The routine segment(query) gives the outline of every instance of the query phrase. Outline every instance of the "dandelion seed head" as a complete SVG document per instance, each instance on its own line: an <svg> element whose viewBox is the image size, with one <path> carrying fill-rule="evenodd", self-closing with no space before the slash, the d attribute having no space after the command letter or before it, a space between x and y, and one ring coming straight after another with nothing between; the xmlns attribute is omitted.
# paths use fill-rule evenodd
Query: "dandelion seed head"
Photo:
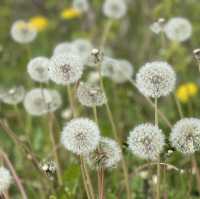
<svg viewBox="0 0 200 199"><path fill-rule="evenodd" d="M165 19L163 18L159 18L157 21L150 25L150 27L151 31L155 33L155 34L159 34L159 33L164 31L164 29Z"/></svg>
<svg viewBox="0 0 200 199"><path fill-rule="evenodd" d="M22 20L18 20L12 24L11 31L11 36L15 42L21 43L23 44L32 42L36 37L37 36L37 32L35 28L30 24L29 23Z"/></svg>
<svg viewBox="0 0 200 199"><path fill-rule="evenodd" d="M9 170L2 166L0 168L0 194L8 190L8 189L12 182L12 178Z"/></svg>
<svg viewBox="0 0 200 199"><path fill-rule="evenodd" d="M182 42L187 40L191 37L192 33L192 26L189 20L186 19L181 17L175 17L171 19L166 23L166 24L164 28L165 33L168 39L175 41Z"/></svg>
<svg viewBox="0 0 200 199"><path fill-rule="evenodd" d="M100 134L99 130L97 126L93 121L86 118L76 118L67 123L62 132L61 141L65 148L70 151L78 155L85 155L96 149L100 139Z"/></svg>
<svg viewBox="0 0 200 199"><path fill-rule="evenodd" d="M34 88L36 89L33 89L26 94L24 101L24 106L27 112L32 115L35 116L39 116L49 113L47 112L52 112L56 110L61 106L62 102L61 98L58 92L54 90L50 90L46 89Z"/></svg>
<svg viewBox="0 0 200 199"><path fill-rule="evenodd" d="M73 7L81 12L87 12L89 9L89 4L88 0L73 0Z"/></svg>
<svg viewBox="0 0 200 199"><path fill-rule="evenodd" d="M171 133L170 138L170 139L172 146L176 148L179 152L186 154L191 154L195 152L196 151L200 150L200 120L196 118L186 118L179 120L174 126Z"/></svg>
<svg viewBox="0 0 200 199"><path fill-rule="evenodd" d="M96 86L92 86L91 84L87 83L85 83L81 82L78 87L77 92L77 96L79 101L83 106L92 107L97 106L101 106L107 102L105 94L101 91L100 87Z"/></svg>
<svg viewBox="0 0 200 199"><path fill-rule="evenodd" d="M125 1L121 0L105 0L103 6L103 11L104 15L110 18L117 19L119 19L125 16L127 11L127 7Z"/></svg>
<svg viewBox="0 0 200 199"><path fill-rule="evenodd" d="M72 44L77 51L79 55L85 64L87 62L93 47L90 41L86 39L76 39L76 40L72 42Z"/></svg>
<svg viewBox="0 0 200 199"><path fill-rule="evenodd" d="M119 59L119 60L108 57L104 57L103 61L101 65L101 71L102 75L108 77L114 81L115 82L121 84L119 83L123 83L132 78L133 72L133 67L131 64L131 63L126 60Z"/></svg>
<svg viewBox="0 0 200 199"><path fill-rule="evenodd" d="M170 92L174 90L176 82L176 75L174 71L170 65L168 63L160 61L154 61L156 62L147 63L143 66L141 68L137 74L136 77L136 84L140 92L144 95L150 97L158 98L162 96L167 96Z"/></svg>
<svg viewBox="0 0 200 199"><path fill-rule="evenodd" d="M52 81L53 81L58 84L66 85L74 83L80 79L82 75L83 71L83 64L81 59L78 55L74 54L57 54L59 55L55 55L51 58L49 68L49 75Z"/></svg>
<svg viewBox="0 0 200 199"><path fill-rule="evenodd" d="M88 154L86 157L87 162L91 168L97 169L102 168L112 168L116 167L118 162L121 160L122 154L119 144L115 141L109 138L103 137L101 137L98 147L96 150Z"/></svg>
<svg viewBox="0 0 200 199"><path fill-rule="evenodd" d="M78 53L77 49L72 43L68 42L63 42L61 43L60 43L54 48L53 55L63 54L72 53L76 54Z"/></svg>
<svg viewBox="0 0 200 199"><path fill-rule="evenodd" d="M200 48L193 50L193 53L195 58L199 63L200 61Z"/></svg>
<svg viewBox="0 0 200 199"><path fill-rule="evenodd" d="M31 59L28 64L27 69L28 73L33 80L37 82L48 82L49 78L48 72L49 60L48 58L44 57L37 57L32 59Z"/></svg>
<svg viewBox="0 0 200 199"><path fill-rule="evenodd" d="M66 109L62 111L61 116L63 119L67 120L72 117L73 113L72 115L72 110L70 108L66 108Z"/></svg>
<svg viewBox="0 0 200 199"><path fill-rule="evenodd" d="M23 86L14 86L14 87L4 90L4 93L1 98L2 100L5 104L14 105L21 103L23 101L25 94L25 90Z"/></svg>
<svg viewBox="0 0 200 199"><path fill-rule="evenodd" d="M128 140L129 149L131 150L133 154L139 157L144 159L155 160L159 157L159 155L162 151L165 143L165 139L161 129L160 129L152 124L148 123L144 123L146 124L141 124L134 128L130 133Z"/></svg>

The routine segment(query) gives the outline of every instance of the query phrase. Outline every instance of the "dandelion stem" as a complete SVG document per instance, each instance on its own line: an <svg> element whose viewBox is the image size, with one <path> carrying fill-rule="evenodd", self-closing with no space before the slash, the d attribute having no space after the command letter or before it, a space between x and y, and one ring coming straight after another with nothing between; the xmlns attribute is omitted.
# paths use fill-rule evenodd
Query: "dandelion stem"
<svg viewBox="0 0 200 199"><path fill-rule="evenodd" d="M168 127L171 128L172 128L172 124L171 123L167 118L161 110L160 112L160 110L157 106L157 110L159 115L163 120ZM155 105L149 97L144 96L144 97L149 104L155 109ZM137 89L136 83L133 81L135 80L133 80L129 78L130 79L128 79L131 84Z"/></svg>
<svg viewBox="0 0 200 199"><path fill-rule="evenodd" d="M197 187L200 194L200 174L196 159L195 154L193 154L192 157L192 167L194 167L196 176L196 180L198 185L198 187Z"/></svg>
<svg viewBox="0 0 200 199"><path fill-rule="evenodd" d="M156 195L156 199L160 199L160 157L158 157L157 164L157 182ZM155 103L154 101L155 105L155 126L159 127L158 126L158 101L156 96L155 99Z"/></svg>
<svg viewBox="0 0 200 199"><path fill-rule="evenodd" d="M87 195L90 196L87 198L91 199L95 199L94 191L92 185L88 170L86 165L85 164L83 157L80 156L81 166L82 174L85 187Z"/></svg>
<svg viewBox="0 0 200 199"><path fill-rule="evenodd" d="M56 150L57 147L54 134L53 121L53 117L52 113L49 113L48 116L48 121L49 131L51 142L52 144L54 157L57 165L57 177L59 185L61 186L63 185L62 178L61 170L58 154L58 150Z"/></svg>
<svg viewBox="0 0 200 199"><path fill-rule="evenodd" d="M96 106L93 106L93 113L95 121L98 125L99 122L98 119L97 110Z"/></svg>
<svg viewBox="0 0 200 199"><path fill-rule="evenodd" d="M178 111L179 115L181 119L184 117L182 109L180 102L177 97L175 93L173 93L175 101Z"/></svg>
<svg viewBox="0 0 200 199"><path fill-rule="evenodd" d="M7 156L5 152L1 151L0 150L0 154L4 160L6 164L9 168L16 183L17 187L18 187L22 197L22 199L28 199L27 195L26 194L25 190L22 184L20 179L17 174L12 164Z"/></svg>
<svg viewBox="0 0 200 199"><path fill-rule="evenodd" d="M98 187L99 195L99 199L104 199L104 170L101 166L101 168L99 168L97 172L98 174Z"/></svg>
<svg viewBox="0 0 200 199"><path fill-rule="evenodd" d="M71 85L67 85L67 92L68 94L70 107L72 111L73 117L76 117L78 115L77 111L75 107L73 96L72 90L70 86Z"/></svg>

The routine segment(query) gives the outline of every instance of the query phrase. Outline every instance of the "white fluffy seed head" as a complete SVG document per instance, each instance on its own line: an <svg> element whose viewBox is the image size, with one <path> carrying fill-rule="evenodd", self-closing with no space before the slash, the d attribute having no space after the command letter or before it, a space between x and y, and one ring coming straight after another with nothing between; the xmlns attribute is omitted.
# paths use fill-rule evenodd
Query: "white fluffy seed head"
<svg viewBox="0 0 200 199"><path fill-rule="evenodd" d="M52 81L53 81L58 84L67 85L77 82L81 77L83 72L83 63L81 59L78 55L74 54L69 54L65 53L67 54L58 54L53 56L50 60L49 71L49 75Z"/></svg>
<svg viewBox="0 0 200 199"><path fill-rule="evenodd" d="M143 124L139 125L132 130L128 138L128 142L129 148L132 152L132 153L141 158L145 159L156 160L159 156L159 155L162 151L165 143L165 139L161 129L160 129L152 124L148 123Z"/></svg>
<svg viewBox="0 0 200 199"><path fill-rule="evenodd" d="M56 110L61 106L62 102L61 98L58 92L54 90L50 90L46 89L34 88L36 89L33 89L26 94L24 101L24 106L27 112L32 115L35 116L39 116L49 113L47 112L52 112Z"/></svg>
<svg viewBox="0 0 200 199"><path fill-rule="evenodd" d="M137 74L136 77L136 83L137 87L142 94L149 97L154 97L158 98L162 96L167 96L170 92L174 90L176 82L176 75L174 71L170 65L168 63L160 61L154 61L156 62L147 63L143 66L141 68Z"/></svg>
<svg viewBox="0 0 200 199"><path fill-rule="evenodd" d="M10 172L10 171L2 166L0 168L0 195L4 192L8 190L10 185L11 185L12 179Z"/></svg>
<svg viewBox="0 0 200 199"><path fill-rule="evenodd" d="M88 0L73 0L73 7L81 12L87 12L89 8L89 4Z"/></svg>
<svg viewBox="0 0 200 199"><path fill-rule="evenodd" d="M192 27L191 23L187 19L180 17L175 17L171 19L170 19L165 26L164 29L166 36L171 40L181 42L188 40L191 37L192 33Z"/></svg>
<svg viewBox="0 0 200 199"><path fill-rule="evenodd" d="M48 58L44 57L37 57L32 59L31 59L28 64L27 67L27 71L30 76L34 81L39 82L48 82L49 78L48 71L48 67L50 62Z"/></svg>
<svg viewBox="0 0 200 199"><path fill-rule="evenodd" d="M116 19L120 19L120 18L124 17L127 11L127 6L125 1L123 0L105 0L103 6L103 11L104 15L110 18Z"/></svg>
<svg viewBox="0 0 200 199"><path fill-rule="evenodd" d="M22 20L16 20L18 21L14 22L11 28L11 36L13 39L15 41L19 43L25 44L23 43L29 43L33 41L36 37L37 36L37 32L35 28L27 22L26 22Z"/></svg>
<svg viewBox="0 0 200 199"><path fill-rule="evenodd" d="M179 120L174 126L171 133L170 138L170 139L172 146L176 148L179 151L185 154L191 154L195 152L196 151L200 150L200 120L195 118L186 118Z"/></svg>
<svg viewBox="0 0 200 199"><path fill-rule="evenodd" d="M100 140L98 147L96 150L88 154L86 157L87 162L91 168L97 169L102 168L112 168L116 167L119 161L121 160L122 154L119 144L115 141L109 138L102 137Z"/></svg>
<svg viewBox="0 0 200 199"><path fill-rule="evenodd" d="M63 54L72 53L77 54L78 52L74 45L71 44L73 43L67 42L64 42L60 43L54 48L53 55Z"/></svg>
<svg viewBox="0 0 200 199"><path fill-rule="evenodd" d="M131 64L131 63L126 60L119 59L119 60L108 57L104 57L103 61L101 65L101 71L102 75L108 77L114 81L115 82L121 84L119 83L123 83L132 78L133 72L133 67Z"/></svg>
<svg viewBox="0 0 200 199"><path fill-rule="evenodd" d="M25 94L25 90L23 86L17 86L13 87L7 90L7 88L1 98L2 101L7 104L11 105L15 105L23 101Z"/></svg>
<svg viewBox="0 0 200 199"><path fill-rule="evenodd" d="M79 38L81 39L77 39L72 42L72 44L78 53L85 65L85 62L86 64L88 60L91 52L93 48L93 47L90 41L86 39L83 39Z"/></svg>
<svg viewBox="0 0 200 199"><path fill-rule="evenodd" d="M85 83L81 82L78 87L77 92L77 96L79 101L83 106L92 107L97 106L101 106L107 102L105 94L101 91L100 87L96 86L93 86L88 83Z"/></svg>
<svg viewBox="0 0 200 199"><path fill-rule="evenodd" d="M67 123L62 132L61 141L65 148L70 151L78 155L86 155L96 149L100 139L100 134L99 129L96 124L93 121L86 118L76 118Z"/></svg>

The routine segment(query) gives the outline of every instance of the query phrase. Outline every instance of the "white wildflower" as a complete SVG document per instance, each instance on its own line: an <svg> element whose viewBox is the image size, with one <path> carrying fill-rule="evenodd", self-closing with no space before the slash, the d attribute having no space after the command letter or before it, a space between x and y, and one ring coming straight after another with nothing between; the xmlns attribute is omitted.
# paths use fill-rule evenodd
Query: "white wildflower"
<svg viewBox="0 0 200 199"><path fill-rule="evenodd" d="M33 80L37 82L48 82L49 78L48 72L49 60L48 58L44 57L37 57L32 59L31 59L28 64L27 69L28 73Z"/></svg>
<svg viewBox="0 0 200 199"><path fill-rule="evenodd" d="M67 150L71 151L76 154L79 155L85 155L96 149L100 139L100 134L99 130L97 126L93 121L86 118L76 118L67 123L62 132L61 141L61 142Z"/></svg>
<svg viewBox="0 0 200 199"><path fill-rule="evenodd" d="M157 128L159 127L153 125L149 123L147 123L139 125L132 130L128 138L128 142L129 148L132 152L132 153L141 158L145 159L156 160L159 156L159 155L162 151L165 143L164 136L161 129Z"/></svg>
<svg viewBox="0 0 200 199"><path fill-rule="evenodd" d="M171 40L181 42L188 40L191 37L192 33L192 26L189 20L186 19L181 17L175 17L171 19L170 19L165 26L164 30L167 37Z"/></svg>
<svg viewBox="0 0 200 199"><path fill-rule="evenodd" d="M174 71L170 65L168 63L160 61L154 61L156 62L147 63L143 66L141 68L137 74L136 77L136 83L139 90L143 95L151 97L156 97L158 98L162 96L167 96L172 90L173 92L176 82L176 75Z"/></svg>
<svg viewBox="0 0 200 199"><path fill-rule="evenodd" d="M118 162L121 160L122 154L119 144L115 141L109 138L103 137L100 140L98 147L96 150L90 153L86 157L87 163L91 166L89 167L97 169L102 168L111 168L116 167Z"/></svg>
<svg viewBox="0 0 200 199"><path fill-rule="evenodd" d="M49 68L49 75L52 81L53 81L58 84L66 85L77 82L81 77L83 72L83 65L82 61L80 57L74 54L57 54L59 55L55 55L51 58Z"/></svg>
<svg viewBox="0 0 200 199"><path fill-rule="evenodd" d="M110 18L117 19L119 19L126 15L127 10L127 6L125 1L123 0L105 0L103 6L103 11L104 15Z"/></svg>
<svg viewBox="0 0 200 199"><path fill-rule="evenodd" d="M170 138L170 139L172 146L176 148L179 151L185 154L191 154L195 152L196 151L200 150L200 120L195 118L186 118L179 120L174 126L171 133Z"/></svg>
<svg viewBox="0 0 200 199"><path fill-rule="evenodd" d="M77 96L79 101L83 106L92 107L97 106L101 106L107 102L105 94L101 91L100 87L96 86L93 86L87 83L85 83L81 82L78 87L77 92Z"/></svg>
<svg viewBox="0 0 200 199"><path fill-rule="evenodd" d="M26 22L22 20L17 20L19 21L14 22L11 28L11 35L14 41L15 41L19 43L29 43L33 41L36 37L37 36L37 32L35 28L27 22Z"/></svg>

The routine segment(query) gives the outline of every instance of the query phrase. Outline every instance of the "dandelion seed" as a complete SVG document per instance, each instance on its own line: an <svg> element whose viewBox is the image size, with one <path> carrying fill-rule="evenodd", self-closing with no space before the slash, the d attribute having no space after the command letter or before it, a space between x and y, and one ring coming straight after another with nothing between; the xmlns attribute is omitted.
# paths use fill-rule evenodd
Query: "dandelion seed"
<svg viewBox="0 0 200 199"><path fill-rule="evenodd" d="M104 15L110 18L117 19L119 19L125 16L127 11L127 7L125 1L121 0L105 0L103 6L103 11Z"/></svg>
<svg viewBox="0 0 200 199"><path fill-rule="evenodd" d="M164 30L166 35L168 39L175 41L182 42L187 40L191 37L192 33L192 26L189 20L186 19L181 17L175 17L171 19L166 23Z"/></svg>
<svg viewBox="0 0 200 199"><path fill-rule="evenodd" d="M71 151L76 154L79 155L85 155L96 149L100 139L100 134L99 130L97 126L93 121L86 118L76 118L67 123L62 132L61 141L61 142L67 150Z"/></svg>
<svg viewBox="0 0 200 199"><path fill-rule="evenodd" d="M89 9L89 4L88 0L73 0L73 6L74 8L82 13L83 12L87 12Z"/></svg>
<svg viewBox="0 0 200 199"><path fill-rule="evenodd" d="M49 78L48 71L48 67L50 63L49 59L45 57L37 57L30 60L30 62L28 64L27 69L28 73L33 80L37 82L48 82Z"/></svg>
<svg viewBox="0 0 200 199"><path fill-rule="evenodd" d="M106 97L105 95L98 86L91 86L90 84L81 82L78 87L77 92L77 96L79 101L83 106L92 107L97 106L101 106L107 102Z"/></svg>
<svg viewBox="0 0 200 199"><path fill-rule="evenodd" d="M176 148L179 151L185 154L191 154L195 152L196 151L200 150L200 120L195 118L186 118L179 120L174 126L171 133L170 138L170 139L172 146Z"/></svg>
<svg viewBox="0 0 200 199"><path fill-rule="evenodd" d="M95 67L100 63L103 61L104 56L103 51L102 53L99 49L93 48L95 49L92 49L89 55L87 65L91 67Z"/></svg>
<svg viewBox="0 0 200 199"><path fill-rule="evenodd" d="M51 58L49 68L49 75L52 81L53 81L58 84L66 85L71 84L76 82L81 78L83 71L83 64L80 57L74 54L57 54L59 55L55 55Z"/></svg>
<svg viewBox="0 0 200 199"><path fill-rule="evenodd" d="M14 41L16 41L16 42L24 44L25 43L29 43L33 41L36 37L37 36L37 32L35 28L30 24L29 23L22 20L19 20L15 22L14 23L11 28L11 35Z"/></svg>
<svg viewBox="0 0 200 199"><path fill-rule="evenodd" d="M167 96L170 92L174 90L176 82L176 75L174 71L171 66L167 63L165 62L158 61L154 62L148 63L141 67L139 71L136 76L136 81L137 87L142 94L149 97L156 97L158 98L162 96Z"/></svg>
<svg viewBox="0 0 200 199"><path fill-rule="evenodd" d="M199 63L200 61L200 48L193 50L193 55L194 53L195 58Z"/></svg>
<svg viewBox="0 0 200 199"><path fill-rule="evenodd" d="M23 101L25 94L25 90L23 86L16 86L11 88L7 90L6 90L4 94L1 98L4 103L11 105L15 105L21 103Z"/></svg>
<svg viewBox="0 0 200 199"><path fill-rule="evenodd" d="M45 172L45 173L49 178L49 179L53 180L54 178L54 174L56 173L57 167L56 163L54 161L50 160L46 161L45 161L40 164L40 167L43 172Z"/></svg>
<svg viewBox="0 0 200 199"><path fill-rule="evenodd" d="M69 108L65 109L64 112L63 110L61 115L63 119L67 120L71 118L73 114L72 115L72 110Z"/></svg>
<svg viewBox="0 0 200 199"><path fill-rule="evenodd" d="M108 57L104 57L104 59L101 65L101 71L102 75L111 78L114 82L119 83L123 83L127 81L132 78L133 72L133 67L130 62L129 62L126 60L119 60Z"/></svg>
<svg viewBox="0 0 200 199"><path fill-rule="evenodd" d="M100 140L98 147L96 150L88 154L86 157L87 162L91 168L99 169L100 168L112 168L116 167L118 162L121 160L122 154L120 147L117 142L109 138L102 137Z"/></svg>
<svg viewBox="0 0 200 199"><path fill-rule="evenodd" d="M132 153L141 158L145 159L156 160L159 156L159 155L163 150L164 145L165 143L165 139L161 129L160 129L156 126L153 125L149 123L147 123L139 125L132 130L128 138L128 142L129 148L132 152Z"/></svg>
<svg viewBox="0 0 200 199"><path fill-rule="evenodd" d="M52 112L56 110L61 106L62 102L61 98L58 92L54 90L50 90L46 89L34 88L36 89L33 89L26 94L24 101L24 106L27 112L32 115L35 116L39 116L49 113L47 112Z"/></svg>
<svg viewBox="0 0 200 199"><path fill-rule="evenodd" d="M10 186L12 181L12 177L11 176L10 171L2 166L0 168L0 195L4 192L8 190Z"/></svg>

